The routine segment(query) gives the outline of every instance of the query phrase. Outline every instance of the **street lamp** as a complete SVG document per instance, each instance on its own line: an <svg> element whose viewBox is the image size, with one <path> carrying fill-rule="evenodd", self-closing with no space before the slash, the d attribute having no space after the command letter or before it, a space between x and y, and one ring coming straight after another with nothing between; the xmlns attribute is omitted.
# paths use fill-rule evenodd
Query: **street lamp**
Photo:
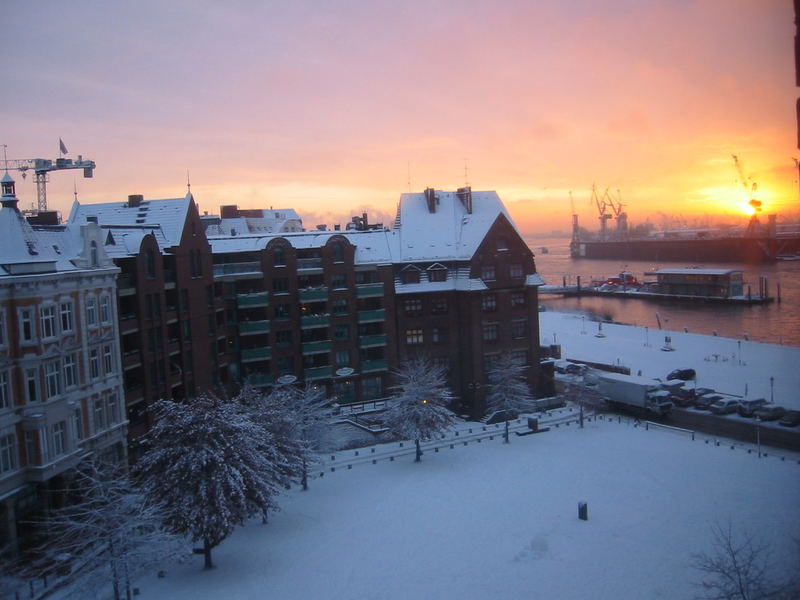
<svg viewBox="0 0 800 600"><path fill-rule="evenodd" d="M770 402L774 402L774 376L770 376Z"/></svg>
<svg viewBox="0 0 800 600"><path fill-rule="evenodd" d="M760 433L760 425L761 419L757 416L755 419L756 427L757 447L758 457L761 458L761 454Z"/></svg>

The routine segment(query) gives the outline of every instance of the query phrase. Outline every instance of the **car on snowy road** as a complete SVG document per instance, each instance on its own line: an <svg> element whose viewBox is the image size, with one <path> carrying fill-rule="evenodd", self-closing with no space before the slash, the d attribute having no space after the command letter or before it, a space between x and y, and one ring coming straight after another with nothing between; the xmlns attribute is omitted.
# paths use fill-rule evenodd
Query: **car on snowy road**
<svg viewBox="0 0 800 600"><path fill-rule="evenodd" d="M795 427L800 425L800 411L794 410L788 410L784 415L779 421L779 425L787 427Z"/></svg>
<svg viewBox="0 0 800 600"><path fill-rule="evenodd" d="M756 410L766 405L768 401L764 398L757 398L755 399L744 399L740 401L740 406L737 413L744 417L753 417Z"/></svg>
<svg viewBox="0 0 800 600"><path fill-rule="evenodd" d="M755 417L763 421L771 421L779 419L784 416L786 411L783 407L775 405L769 405L769 404L757 409L754 413Z"/></svg>
<svg viewBox="0 0 800 600"><path fill-rule="evenodd" d="M709 406L710 411L715 414L728 414L737 412L741 404L738 399L724 398L718 400Z"/></svg>

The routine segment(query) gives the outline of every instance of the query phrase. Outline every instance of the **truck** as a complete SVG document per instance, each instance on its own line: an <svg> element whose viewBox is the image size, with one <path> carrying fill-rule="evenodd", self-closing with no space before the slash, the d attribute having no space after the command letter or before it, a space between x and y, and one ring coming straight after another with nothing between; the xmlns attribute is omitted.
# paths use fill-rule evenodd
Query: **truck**
<svg viewBox="0 0 800 600"><path fill-rule="evenodd" d="M586 382L596 389L606 400L610 407L640 413L645 413L661 417L667 416L673 407L670 392L662 387L661 383L657 380L644 377L592 370L586 376Z"/></svg>

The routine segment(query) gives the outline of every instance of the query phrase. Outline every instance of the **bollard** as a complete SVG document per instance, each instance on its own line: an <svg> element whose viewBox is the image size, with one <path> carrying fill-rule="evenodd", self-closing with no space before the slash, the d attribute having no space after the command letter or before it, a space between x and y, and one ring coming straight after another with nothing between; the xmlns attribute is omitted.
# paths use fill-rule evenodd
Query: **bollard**
<svg viewBox="0 0 800 600"><path fill-rule="evenodd" d="M359 451L356 450L355 452L355 456L359 456Z"/></svg>
<svg viewBox="0 0 800 600"><path fill-rule="evenodd" d="M454 449L454 444L450 444L450 449Z"/></svg>
<svg viewBox="0 0 800 600"><path fill-rule="evenodd" d="M373 459L372 462L372 464L377 464L377 459Z"/></svg>
<svg viewBox="0 0 800 600"><path fill-rule="evenodd" d="M390 461L394 461L394 456L390 456Z"/></svg>
<svg viewBox="0 0 800 600"><path fill-rule="evenodd" d="M331 472L335 472L336 468L335 467L331 467Z"/></svg>
<svg viewBox="0 0 800 600"><path fill-rule="evenodd" d="M439 447L435 447L434 450L435 453L438 453L439 451Z"/></svg>
<svg viewBox="0 0 800 600"><path fill-rule="evenodd" d="M404 446L403 442L401 442L399 443L399 447L403 448L402 447Z"/></svg>
<svg viewBox="0 0 800 600"><path fill-rule="evenodd" d="M335 460L335 455L331 455L331 460Z"/></svg>
<svg viewBox="0 0 800 600"><path fill-rule="evenodd" d="M373 447L371 450L372 454L373 453L375 452L375 448Z"/></svg>
<svg viewBox="0 0 800 600"><path fill-rule="evenodd" d="M588 507L586 502L578 502L578 513L579 519L584 520L584 521L588 520Z"/></svg>
<svg viewBox="0 0 800 600"><path fill-rule="evenodd" d="M348 470L352 469L352 464L348 464L347 469L348 467Z"/></svg>
<svg viewBox="0 0 800 600"><path fill-rule="evenodd" d="M468 433L473 433L473 431L471 427L468 431L470 432Z"/></svg>

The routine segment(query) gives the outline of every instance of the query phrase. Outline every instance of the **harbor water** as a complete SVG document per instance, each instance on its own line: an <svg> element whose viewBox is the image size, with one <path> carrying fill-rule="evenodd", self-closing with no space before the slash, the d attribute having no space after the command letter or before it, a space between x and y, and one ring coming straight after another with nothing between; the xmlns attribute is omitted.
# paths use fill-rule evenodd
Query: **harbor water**
<svg viewBox="0 0 800 600"><path fill-rule="evenodd" d="M700 256L694 263L665 262L654 265L651 261L574 259L569 254L569 238L529 235L524 238L534 253L537 269L547 284L560 285L565 281L569 285L575 285L580 275L582 285L588 285L592 279L603 279L627 271L632 272L641 282L645 272L661 268L684 268L688 267L738 269L744 271L745 291L750 284L753 294L758 294L759 277L767 277L769 295L776 298L774 302L761 305L743 306L669 300L646 300L633 298L540 296L540 304L547 309L563 311L582 311L604 319L659 330L659 323L662 329L728 337L795 346L800 346L800 261L782 261L772 264L747 264L703 262ZM781 299L777 299L779 287Z"/></svg>

